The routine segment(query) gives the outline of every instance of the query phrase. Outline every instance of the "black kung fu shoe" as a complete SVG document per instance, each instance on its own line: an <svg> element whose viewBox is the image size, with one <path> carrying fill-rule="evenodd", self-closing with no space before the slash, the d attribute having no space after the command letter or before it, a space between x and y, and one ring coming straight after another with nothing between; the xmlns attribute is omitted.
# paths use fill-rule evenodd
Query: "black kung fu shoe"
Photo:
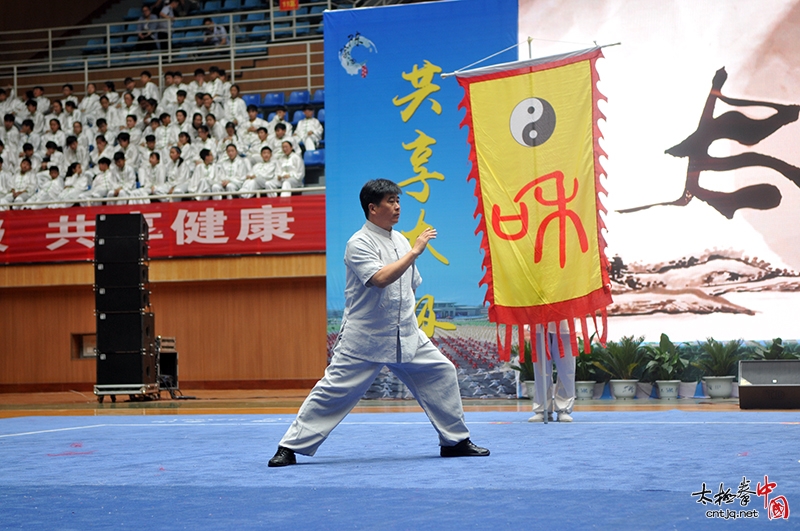
<svg viewBox="0 0 800 531"><path fill-rule="evenodd" d="M279 446L277 451L275 455L269 460L268 465L270 467L281 467L296 464L295 452L287 447Z"/></svg>
<svg viewBox="0 0 800 531"><path fill-rule="evenodd" d="M440 457L456 457L479 456L489 456L490 452L488 449L480 447L471 442L469 438L464 440L453 446L440 446Z"/></svg>

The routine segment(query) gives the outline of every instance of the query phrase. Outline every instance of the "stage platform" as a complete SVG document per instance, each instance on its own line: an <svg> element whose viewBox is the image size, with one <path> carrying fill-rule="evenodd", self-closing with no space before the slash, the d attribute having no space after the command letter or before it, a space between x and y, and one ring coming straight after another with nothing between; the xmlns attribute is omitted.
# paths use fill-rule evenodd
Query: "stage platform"
<svg viewBox="0 0 800 531"><path fill-rule="evenodd" d="M409 401L365 401L338 427L314 457L298 456L297 466L276 469L265 466L306 392L188 391L198 399L97 404L93 397L74 394L0 395L0 455L0 529L106 530L111 528L216 530L305 529L423 530L588 529L642 530L657 529L728 529L734 516L748 529L794 529L795 512L777 522L780 508L800 504L800 411L739 411L734 401L683 400L667 405L649 399L623 404L600 400L578 406L573 423L528 424L530 401L465 401L466 417L474 441L491 449L489 458L438 458L437 435L424 415Z"/></svg>

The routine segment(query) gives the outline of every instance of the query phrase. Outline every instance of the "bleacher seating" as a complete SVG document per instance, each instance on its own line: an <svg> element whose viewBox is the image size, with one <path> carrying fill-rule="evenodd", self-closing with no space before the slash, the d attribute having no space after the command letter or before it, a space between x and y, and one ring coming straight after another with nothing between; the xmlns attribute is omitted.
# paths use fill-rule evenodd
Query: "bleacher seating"
<svg viewBox="0 0 800 531"><path fill-rule="evenodd" d="M314 94L310 102L313 105L320 105L318 106L324 105L324 93L325 93L324 89L317 89L314 93Z"/></svg>
<svg viewBox="0 0 800 531"><path fill-rule="evenodd" d="M254 105L259 106L261 98L259 94L242 94L241 96L246 105Z"/></svg>
<svg viewBox="0 0 800 531"><path fill-rule="evenodd" d="M292 91L286 103L287 107L297 106L301 106L309 103L309 91L305 90L301 90L299 91Z"/></svg>
<svg viewBox="0 0 800 531"><path fill-rule="evenodd" d="M285 94L282 92L275 92L271 93L265 93L262 100L261 106L265 108L272 108L284 105L285 101Z"/></svg>
<svg viewBox="0 0 800 531"><path fill-rule="evenodd" d="M322 108L317 111L317 118L320 122L320 123L324 124L325 120L325 110L326 109Z"/></svg>
<svg viewBox="0 0 800 531"><path fill-rule="evenodd" d="M294 113L290 122L293 126L296 126L298 122L304 118L304 114L302 110L295 110Z"/></svg>

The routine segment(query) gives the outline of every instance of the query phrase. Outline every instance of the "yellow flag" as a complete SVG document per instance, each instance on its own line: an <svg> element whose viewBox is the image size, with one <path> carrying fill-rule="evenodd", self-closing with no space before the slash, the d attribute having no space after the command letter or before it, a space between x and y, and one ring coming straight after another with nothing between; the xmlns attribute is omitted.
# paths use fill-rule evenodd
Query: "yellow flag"
<svg viewBox="0 0 800 531"><path fill-rule="evenodd" d="M479 230L483 232L484 263L490 319L499 324L523 326L568 320L574 341L573 321L604 310L611 300L599 200L601 175L598 120L601 116L596 103L601 97L596 88L597 76L594 62L602 53L599 48L546 59L514 63L457 74L459 82L466 91L462 105L468 109L463 125L469 125L473 167L470 178L475 180L480 215Z"/></svg>

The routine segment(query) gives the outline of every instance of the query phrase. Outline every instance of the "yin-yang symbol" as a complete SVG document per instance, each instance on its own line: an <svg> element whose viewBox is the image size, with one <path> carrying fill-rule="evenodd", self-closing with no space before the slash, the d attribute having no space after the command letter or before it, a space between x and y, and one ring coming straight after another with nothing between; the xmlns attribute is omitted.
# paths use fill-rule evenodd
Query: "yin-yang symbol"
<svg viewBox="0 0 800 531"><path fill-rule="evenodd" d="M534 147L544 144L552 135L556 125L556 115L551 103L541 98L527 98L516 105L510 116L510 131L516 142L525 147Z"/></svg>

